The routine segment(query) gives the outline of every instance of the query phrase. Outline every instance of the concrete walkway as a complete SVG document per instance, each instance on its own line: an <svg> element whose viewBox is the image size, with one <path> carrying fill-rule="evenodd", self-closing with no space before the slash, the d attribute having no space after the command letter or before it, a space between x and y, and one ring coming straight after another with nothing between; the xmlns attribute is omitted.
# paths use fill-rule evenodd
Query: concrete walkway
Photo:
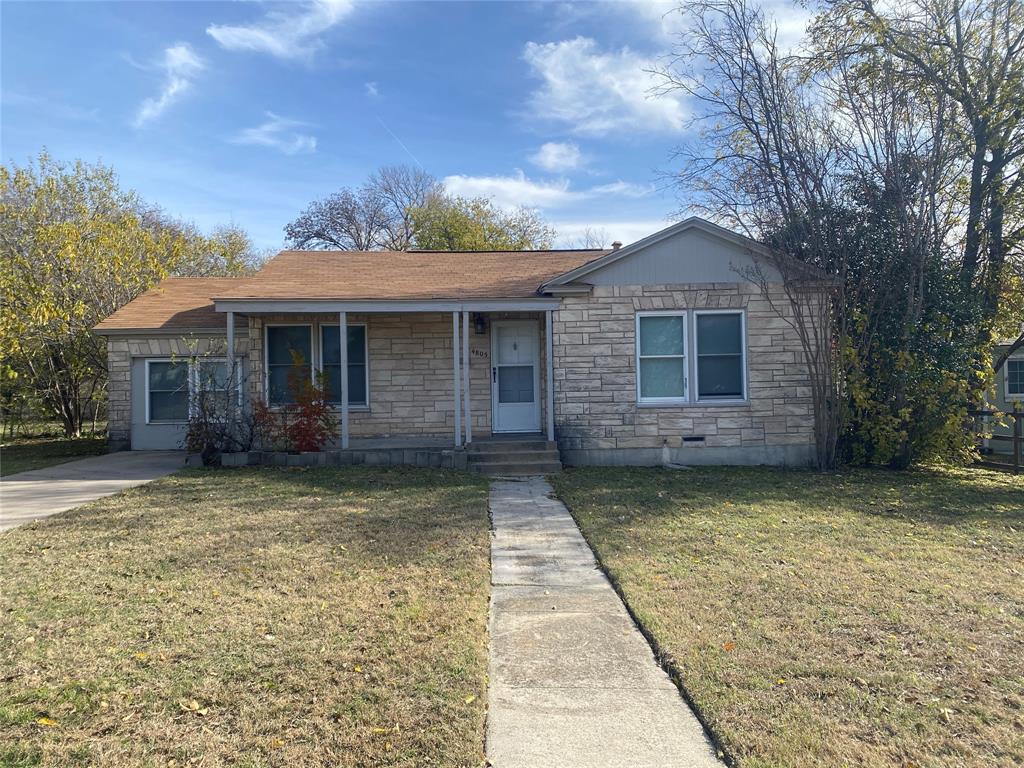
<svg viewBox="0 0 1024 768"><path fill-rule="evenodd" d="M184 467L184 453L175 451L139 451L113 453L64 463L46 468L14 474L0 480L0 531L55 514L137 485L141 485L169 474Z"/></svg>
<svg viewBox="0 0 1024 768"><path fill-rule="evenodd" d="M495 768L611 768L722 767L704 730L663 670L658 666L647 643L629 617L564 505L549 496L552 488L540 477L524 481L497 481L491 485L490 506L493 520L490 679L486 748L488 760Z"/></svg>

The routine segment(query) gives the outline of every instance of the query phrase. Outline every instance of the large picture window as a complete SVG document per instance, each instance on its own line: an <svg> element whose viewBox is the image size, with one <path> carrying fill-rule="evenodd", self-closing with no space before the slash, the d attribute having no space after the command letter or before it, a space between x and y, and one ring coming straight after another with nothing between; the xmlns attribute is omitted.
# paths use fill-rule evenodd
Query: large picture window
<svg viewBox="0 0 1024 768"><path fill-rule="evenodd" d="M368 406L368 395L367 338L365 325L347 325L347 368L348 398L350 406L363 407ZM340 352L339 325L322 325L321 332L322 367L325 374L328 396L331 403L340 404L341 399L340 386Z"/></svg>
<svg viewBox="0 0 1024 768"><path fill-rule="evenodd" d="M311 325L292 325L290 326L267 326L266 331L267 390L268 403L272 406L288 404L294 401L288 389L288 376L296 358L301 359L304 368L308 368L310 377L312 374L312 340Z"/></svg>
<svg viewBox="0 0 1024 768"><path fill-rule="evenodd" d="M146 360L146 378L147 394L146 407L147 423L178 423L187 421L189 414L189 360Z"/></svg>
<svg viewBox="0 0 1024 768"><path fill-rule="evenodd" d="M686 313L659 313L638 313L636 327L637 345L638 395L640 402L652 403L682 401L687 397L686 352Z"/></svg>
<svg viewBox="0 0 1024 768"><path fill-rule="evenodd" d="M745 400L744 344L744 318L741 312L699 312L695 312L695 345L697 393L697 400Z"/></svg>
<svg viewBox="0 0 1024 768"><path fill-rule="evenodd" d="M1024 399L1024 358L1008 359L1005 363L1005 391L1006 399Z"/></svg>

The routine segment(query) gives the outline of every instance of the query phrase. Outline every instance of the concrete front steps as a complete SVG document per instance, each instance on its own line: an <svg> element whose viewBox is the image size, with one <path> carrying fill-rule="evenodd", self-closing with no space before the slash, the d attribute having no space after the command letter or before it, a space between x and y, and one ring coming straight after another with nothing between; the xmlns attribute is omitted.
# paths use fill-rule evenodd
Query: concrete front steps
<svg viewBox="0 0 1024 768"><path fill-rule="evenodd" d="M473 442L467 447L468 469L490 477L504 477L542 475L558 473L562 468L559 452L556 443L548 441L542 437L535 438L491 438Z"/></svg>

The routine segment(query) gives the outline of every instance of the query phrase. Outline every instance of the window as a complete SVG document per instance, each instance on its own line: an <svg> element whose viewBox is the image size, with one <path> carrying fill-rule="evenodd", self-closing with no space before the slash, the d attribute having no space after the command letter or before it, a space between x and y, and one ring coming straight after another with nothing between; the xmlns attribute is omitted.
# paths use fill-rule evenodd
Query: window
<svg viewBox="0 0 1024 768"><path fill-rule="evenodd" d="M350 406L367 406L368 378L366 325L348 325L347 330L348 397ZM322 367L326 377L326 384L329 402L340 404L340 357L339 326L322 325L321 330Z"/></svg>
<svg viewBox="0 0 1024 768"><path fill-rule="evenodd" d="M229 367L226 359L202 358L195 361L193 387L193 398L205 396L212 398L213 408L226 406L231 402L224 397L230 388L229 375Z"/></svg>
<svg viewBox="0 0 1024 768"><path fill-rule="evenodd" d="M308 368L312 377L312 352L311 325L294 325L292 326L267 326L266 331L267 390L268 403L272 406L294 402L288 390L288 374L296 361Z"/></svg>
<svg viewBox="0 0 1024 768"><path fill-rule="evenodd" d="M171 423L188 421L189 411L189 361L185 359L180 361L168 360L146 360L146 378L147 392L146 409L147 423Z"/></svg>
<svg viewBox="0 0 1024 768"><path fill-rule="evenodd" d="M1024 398L1024 359L1008 359L1005 363L1005 389L1006 399L1019 399Z"/></svg>
<svg viewBox="0 0 1024 768"><path fill-rule="evenodd" d="M687 396L686 355L686 313L639 313L637 317L637 337L638 397L640 402L658 403L684 400Z"/></svg>
<svg viewBox="0 0 1024 768"><path fill-rule="evenodd" d="M745 400L744 347L744 320L742 312L697 311L695 315L695 341L697 401L732 400Z"/></svg>

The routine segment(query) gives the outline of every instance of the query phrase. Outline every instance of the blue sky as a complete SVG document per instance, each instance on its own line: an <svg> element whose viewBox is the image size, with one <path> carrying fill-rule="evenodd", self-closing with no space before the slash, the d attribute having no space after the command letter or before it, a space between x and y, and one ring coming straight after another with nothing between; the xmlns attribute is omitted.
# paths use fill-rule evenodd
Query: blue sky
<svg viewBox="0 0 1024 768"><path fill-rule="evenodd" d="M0 145L5 162L23 163L45 147L57 158L103 161L147 200L206 229L229 221L245 228L263 249L282 246L282 228L310 202L346 185L357 185L382 164L417 163L460 195L490 197L499 205L536 206L559 231L561 245L572 244L586 226L628 243L665 225L681 205L659 176L671 168L670 151L687 137L688 104L679 97L650 98L647 68L668 52L678 20L653 3L539 3L356 2L338 1L276 3L139 2L101 3L3 2L2 13L2 103Z"/></svg>

